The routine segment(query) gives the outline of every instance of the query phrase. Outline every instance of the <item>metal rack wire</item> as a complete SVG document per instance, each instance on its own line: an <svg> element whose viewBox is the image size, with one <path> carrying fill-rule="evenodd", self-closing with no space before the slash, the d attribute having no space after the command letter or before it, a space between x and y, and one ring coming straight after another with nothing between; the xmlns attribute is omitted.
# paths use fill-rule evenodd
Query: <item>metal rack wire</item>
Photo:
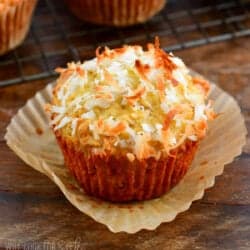
<svg viewBox="0 0 250 250"><path fill-rule="evenodd" d="M50 77L55 75L54 68L60 66L65 66L66 62L88 59L94 56L94 51L97 46L104 46L115 47L124 44L144 44L153 40L156 35L160 37L161 44L166 51L174 51L207 44L233 39L244 36L250 35L250 4L245 1L236 0L222 1L197 1L192 0L186 1L178 1L170 0L164 10L149 21L144 24L123 28L117 28L91 25L77 20L69 11L62 1L52 0L40 0L35 13L30 31L26 39L23 44L13 51L4 56L0 57L0 86L3 86Z"/></svg>

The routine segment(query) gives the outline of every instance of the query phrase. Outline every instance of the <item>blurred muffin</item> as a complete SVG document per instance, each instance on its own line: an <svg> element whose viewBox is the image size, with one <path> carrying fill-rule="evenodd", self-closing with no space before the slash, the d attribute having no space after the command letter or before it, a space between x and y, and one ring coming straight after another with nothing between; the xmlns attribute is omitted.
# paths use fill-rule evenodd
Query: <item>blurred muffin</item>
<svg viewBox="0 0 250 250"><path fill-rule="evenodd" d="M163 8L165 4L166 0L125 0L121 1L117 0L65 0L69 7L72 12L80 19L94 23L99 24L119 26L126 26L144 22L149 19Z"/></svg>
<svg viewBox="0 0 250 250"><path fill-rule="evenodd" d="M33 11L38 0L0 0L0 55L1 55L13 49L19 45L24 39L28 31L30 24Z"/></svg>
<svg viewBox="0 0 250 250"><path fill-rule="evenodd" d="M178 183L185 174L193 159L199 143L206 133L208 120L216 117L209 104L204 103L209 90L209 85L205 80L192 77L183 62L178 58L163 52L156 41L156 45L148 44L148 50L144 51L141 46L125 46L121 48L111 50L107 48L101 54L97 48L95 59L82 63L69 63L67 69L57 69L61 74L54 89L52 104L46 105L46 110L50 115L51 125L64 155L65 163L69 168L87 194L114 202L122 202L151 199L162 195Z"/></svg>

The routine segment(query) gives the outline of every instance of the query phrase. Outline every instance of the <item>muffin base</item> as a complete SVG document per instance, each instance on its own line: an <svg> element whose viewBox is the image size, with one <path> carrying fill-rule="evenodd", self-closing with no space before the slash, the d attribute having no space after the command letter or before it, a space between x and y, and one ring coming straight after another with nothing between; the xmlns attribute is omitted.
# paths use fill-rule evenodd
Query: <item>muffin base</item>
<svg viewBox="0 0 250 250"><path fill-rule="evenodd" d="M35 7L38 0L19 0L15 5L9 6L2 6L3 10L0 10L0 55L4 54L20 45L25 38L29 29L32 16Z"/></svg>
<svg viewBox="0 0 250 250"><path fill-rule="evenodd" d="M57 140L59 145L63 152L65 163L77 180L78 182L88 195L112 202L120 202L139 201L146 200L158 197L165 193L175 186L183 177L186 173L193 159L198 146L198 142L187 141L182 145L171 151L171 155L158 160L151 158L141 161L135 160L131 163L126 156L107 156L93 155L86 157L82 151L77 148L74 144L64 140L62 137L57 135Z"/></svg>
<svg viewBox="0 0 250 250"><path fill-rule="evenodd" d="M158 12L164 7L166 0L125 0L121 1L113 0L87 0L83 1L79 0L65 0L74 15L80 19L97 24L111 25L116 26L127 26L143 22L150 18Z"/></svg>

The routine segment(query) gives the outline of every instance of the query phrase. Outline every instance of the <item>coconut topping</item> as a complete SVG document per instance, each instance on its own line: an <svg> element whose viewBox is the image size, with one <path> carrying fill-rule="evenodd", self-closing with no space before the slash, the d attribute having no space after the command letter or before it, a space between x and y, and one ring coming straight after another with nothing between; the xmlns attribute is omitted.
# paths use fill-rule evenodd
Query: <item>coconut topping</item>
<svg viewBox="0 0 250 250"><path fill-rule="evenodd" d="M206 135L207 121L216 117L210 103L206 105L205 101L209 91L209 84L203 79L192 77L182 60L160 49L157 38L155 44L149 44L145 52L141 46L126 46L112 50L106 47L101 54L99 47L96 52L96 58L82 63L69 63L67 69L57 68L60 75L53 93L53 103L47 106L47 110L51 115L51 122L54 129L74 140L78 140L82 145L96 153L104 154L117 152L117 150L124 151L130 161L136 158L140 160L152 157L158 158L163 154L167 154L186 140L196 141L201 139Z"/></svg>

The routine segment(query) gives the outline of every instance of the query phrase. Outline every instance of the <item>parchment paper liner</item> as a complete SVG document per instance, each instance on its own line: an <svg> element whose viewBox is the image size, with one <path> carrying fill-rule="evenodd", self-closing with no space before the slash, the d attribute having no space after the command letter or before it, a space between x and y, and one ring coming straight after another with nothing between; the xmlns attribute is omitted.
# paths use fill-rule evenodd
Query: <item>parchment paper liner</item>
<svg viewBox="0 0 250 250"><path fill-rule="evenodd" d="M203 140L199 148L193 164L184 178L176 187L162 197L152 200L127 204L114 204L89 197L84 192L79 186L63 164L63 157L56 143L55 138L48 125L48 119L43 109L44 105L51 97L52 83L43 90L39 92L27 102L25 106L18 111L7 128L7 132L5 136L8 145L18 156L35 169L47 175L61 190L69 201L82 212L88 215L97 221L104 224L113 232L118 232L123 231L129 233L134 233L142 229L146 229L153 230L162 223L173 221L177 214L188 209L193 201L202 198L205 189L214 185L215 176L222 174L225 165L233 161L234 157L241 154L242 148L245 143L247 131L245 127L244 120L237 102L229 95L213 84L210 96L215 102L214 106L217 113L223 113L216 120L211 123L207 137Z"/></svg>

